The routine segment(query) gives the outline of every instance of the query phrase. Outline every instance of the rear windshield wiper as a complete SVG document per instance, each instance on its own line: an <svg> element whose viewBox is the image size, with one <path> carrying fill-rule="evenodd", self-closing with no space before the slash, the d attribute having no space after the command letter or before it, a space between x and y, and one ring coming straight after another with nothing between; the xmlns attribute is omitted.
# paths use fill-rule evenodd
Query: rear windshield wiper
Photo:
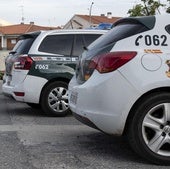
<svg viewBox="0 0 170 169"><path fill-rule="evenodd" d="M88 47L84 46L83 49L87 51L89 50Z"/></svg>
<svg viewBox="0 0 170 169"><path fill-rule="evenodd" d="M17 52L15 51L10 51L9 54L15 54Z"/></svg>

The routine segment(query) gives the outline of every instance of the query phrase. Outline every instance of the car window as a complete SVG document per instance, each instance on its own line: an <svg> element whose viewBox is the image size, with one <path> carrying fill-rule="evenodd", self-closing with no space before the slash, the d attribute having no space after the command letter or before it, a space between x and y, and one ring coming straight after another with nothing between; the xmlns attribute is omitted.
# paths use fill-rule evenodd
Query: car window
<svg viewBox="0 0 170 169"><path fill-rule="evenodd" d="M31 47L34 41L41 32L39 31L35 32L26 34L24 34L18 37L18 41L16 45L14 47L10 53L19 54L17 55L24 54L28 54L29 50Z"/></svg>
<svg viewBox="0 0 170 169"><path fill-rule="evenodd" d="M73 39L74 35L47 35L49 36L45 37L38 49L40 52L44 52L49 53L62 55L66 56L70 56L73 42Z"/></svg>
<svg viewBox="0 0 170 169"><path fill-rule="evenodd" d="M16 45L14 47L12 51L13 52L20 55L21 54L28 54L28 52L34 40L34 38L22 38L22 39L18 41Z"/></svg>
<svg viewBox="0 0 170 169"><path fill-rule="evenodd" d="M76 35L75 36L75 41L73 50L72 55L74 56L78 56L82 53L84 49L83 47L87 47L88 46L95 40L101 36L101 34L78 34Z"/></svg>

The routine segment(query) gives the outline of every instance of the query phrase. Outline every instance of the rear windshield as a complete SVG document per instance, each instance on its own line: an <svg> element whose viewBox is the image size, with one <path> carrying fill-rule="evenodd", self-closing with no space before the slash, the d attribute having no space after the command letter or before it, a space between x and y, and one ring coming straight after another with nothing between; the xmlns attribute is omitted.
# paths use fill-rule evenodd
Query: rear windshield
<svg viewBox="0 0 170 169"><path fill-rule="evenodd" d="M32 44L36 38L39 34L39 33L34 34L36 33L32 34L33 35L29 34L31 35L27 34L23 35L19 37L19 41L17 43L14 47L12 51L11 52L11 53L20 54L18 55L23 54L28 54L30 48Z"/></svg>
<svg viewBox="0 0 170 169"><path fill-rule="evenodd" d="M88 49L91 51L95 52L97 54L100 50L100 53L109 51L114 45L116 42L120 40L131 36L145 31L149 30L148 28L143 25L138 23L124 22L122 23L121 23L112 28L110 31L98 39L93 43L90 45ZM94 57L94 53L93 54ZM89 53L90 55L90 52Z"/></svg>
<svg viewBox="0 0 170 169"><path fill-rule="evenodd" d="M33 42L33 38L26 38L28 39L23 39L18 41L16 45L14 47L12 51L13 52L15 52L17 54L28 54L28 52Z"/></svg>

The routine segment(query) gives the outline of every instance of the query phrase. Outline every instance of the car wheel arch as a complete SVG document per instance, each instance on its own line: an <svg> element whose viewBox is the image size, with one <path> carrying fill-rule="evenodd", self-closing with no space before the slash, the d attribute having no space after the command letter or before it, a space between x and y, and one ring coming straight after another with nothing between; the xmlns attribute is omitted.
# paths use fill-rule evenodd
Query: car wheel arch
<svg viewBox="0 0 170 169"><path fill-rule="evenodd" d="M69 83L70 79L66 78L55 78L50 80L43 86L43 87L41 91L41 92L39 100L39 104L41 102L42 94L45 88L50 84L57 81L60 82L58 81L63 82Z"/></svg>
<svg viewBox="0 0 170 169"><path fill-rule="evenodd" d="M131 120L134 114L135 114L135 110L142 101L151 95L158 93L169 93L170 95L170 87L159 87L161 88L156 88L149 91L148 91L139 97L133 105L130 110L127 116L125 123L124 129L122 134L125 135L126 135L129 125L131 122Z"/></svg>

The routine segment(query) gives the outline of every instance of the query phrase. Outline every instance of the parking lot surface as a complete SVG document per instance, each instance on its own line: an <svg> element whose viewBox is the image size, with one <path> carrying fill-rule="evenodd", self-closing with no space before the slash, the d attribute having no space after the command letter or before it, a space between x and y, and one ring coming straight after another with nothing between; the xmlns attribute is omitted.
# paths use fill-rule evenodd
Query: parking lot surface
<svg viewBox="0 0 170 169"><path fill-rule="evenodd" d="M39 110L33 109L23 103L16 102L16 101L3 95L1 90L2 80L0 83L0 152L0 168L3 169L81 169L126 169L124 168L133 169L159 169L170 168L166 166L158 166L150 164L135 154L128 145L126 141L123 137L117 137L109 136L80 123L71 115L64 117L56 118L58 117L47 117Z"/></svg>

